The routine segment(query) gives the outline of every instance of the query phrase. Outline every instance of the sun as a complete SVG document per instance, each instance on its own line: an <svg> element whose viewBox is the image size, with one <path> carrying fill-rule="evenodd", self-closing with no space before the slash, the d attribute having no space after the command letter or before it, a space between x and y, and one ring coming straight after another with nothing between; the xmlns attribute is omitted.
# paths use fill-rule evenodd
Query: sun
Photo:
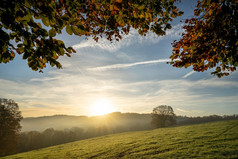
<svg viewBox="0 0 238 159"><path fill-rule="evenodd" d="M114 109L110 101L106 99L101 99L95 102L91 105L91 115L93 116L104 115L110 113L114 111Z"/></svg>

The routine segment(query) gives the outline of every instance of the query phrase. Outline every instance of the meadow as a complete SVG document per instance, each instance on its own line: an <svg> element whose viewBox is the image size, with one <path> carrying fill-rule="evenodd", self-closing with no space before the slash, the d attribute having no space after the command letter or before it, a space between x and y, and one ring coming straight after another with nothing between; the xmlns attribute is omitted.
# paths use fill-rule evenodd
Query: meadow
<svg viewBox="0 0 238 159"><path fill-rule="evenodd" d="M229 121L224 121L190 125L156 129L147 131L143 131L129 132L109 135L88 139L41 149L5 157L3 159L54 159L99 158L133 158L205 158L238 158L238 120L233 120Z"/></svg>

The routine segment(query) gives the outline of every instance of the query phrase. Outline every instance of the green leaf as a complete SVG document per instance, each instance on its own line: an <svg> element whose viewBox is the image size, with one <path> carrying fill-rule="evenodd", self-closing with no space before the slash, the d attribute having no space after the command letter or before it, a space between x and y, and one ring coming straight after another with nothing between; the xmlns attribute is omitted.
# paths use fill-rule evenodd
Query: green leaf
<svg viewBox="0 0 238 159"><path fill-rule="evenodd" d="M62 46L64 46L64 42L60 40L57 40L57 43Z"/></svg>
<svg viewBox="0 0 238 159"><path fill-rule="evenodd" d="M66 50L67 52L72 53L72 49L68 48L66 48Z"/></svg>
<svg viewBox="0 0 238 159"><path fill-rule="evenodd" d="M64 55L65 52L63 48L60 47L59 50L61 52L57 53L60 55Z"/></svg>
<svg viewBox="0 0 238 159"><path fill-rule="evenodd" d="M77 35L79 34L79 29L75 26L71 26L71 28L74 34Z"/></svg>
<svg viewBox="0 0 238 159"><path fill-rule="evenodd" d="M53 28L49 30L49 36L52 37L56 36L56 30Z"/></svg>
<svg viewBox="0 0 238 159"><path fill-rule="evenodd" d="M47 61L46 57L44 57L43 56L42 61L44 64L48 62Z"/></svg>
<svg viewBox="0 0 238 159"><path fill-rule="evenodd" d="M50 23L48 18L47 17L43 17L42 20L43 24L48 27Z"/></svg>
<svg viewBox="0 0 238 159"><path fill-rule="evenodd" d="M10 32L10 36L14 37L15 36L18 34L16 32L12 32L11 34Z"/></svg>
<svg viewBox="0 0 238 159"><path fill-rule="evenodd" d="M84 29L83 26L80 25L80 26L75 27L77 26L71 26L72 32L76 35L80 35L78 34L84 35L84 33L85 33L83 29Z"/></svg>
<svg viewBox="0 0 238 159"><path fill-rule="evenodd" d="M68 25L66 25L66 31L69 35L73 35L71 34L73 33L71 27Z"/></svg>
<svg viewBox="0 0 238 159"><path fill-rule="evenodd" d="M28 22L32 19L32 15L29 13L26 15L21 19L22 23L23 23L23 21L24 23ZM24 20L25 21L27 22L24 22Z"/></svg>
<svg viewBox="0 0 238 159"><path fill-rule="evenodd" d="M18 44L17 47L23 47L25 45L21 43L22 44Z"/></svg>

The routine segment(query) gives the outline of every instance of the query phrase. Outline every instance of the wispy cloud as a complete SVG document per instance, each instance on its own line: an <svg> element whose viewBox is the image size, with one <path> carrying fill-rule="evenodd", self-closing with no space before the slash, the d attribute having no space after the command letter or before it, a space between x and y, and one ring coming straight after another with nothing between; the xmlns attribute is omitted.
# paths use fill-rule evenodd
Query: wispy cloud
<svg viewBox="0 0 238 159"><path fill-rule="evenodd" d="M145 45L157 43L162 40L169 37L173 37L174 38L179 37L179 34L183 32L182 25L184 24L180 24L173 26L173 28L169 30L166 31L166 35L164 36L159 36L152 32L148 32L146 36L143 36L139 35L138 31L134 29L131 29L130 33L128 35L124 35L122 40L118 41L120 42L115 41L111 42L104 38L98 40L100 41L96 42L91 38L90 38L87 40L83 41L78 44L74 45L73 46L74 49L91 48L95 48L94 47L98 48L112 52L119 50L120 48L124 48L135 44L143 44Z"/></svg>
<svg viewBox="0 0 238 159"><path fill-rule="evenodd" d="M112 100L117 111L128 112L145 112L150 113L153 107L162 104L171 105L181 115L208 115L212 113L219 113L217 107L227 107L227 104L234 109L223 109L224 113L230 113L237 110L238 95L236 90L231 94L227 94L226 97L221 97L219 93L221 90L226 91L231 87L236 89L238 86L238 81L227 81L219 79L210 79L193 81L181 79L165 80L148 80L136 82L123 81L122 79L111 79L97 78L97 79L85 77L78 73L71 74L58 70L62 73L55 74L51 74L53 80L51 80L47 77L40 79L28 80L27 83L0 79L0 96L7 98L14 99L19 105L24 116L33 116L59 114L65 113L79 115L88 115L91 113L87 110L90 106L91 102L101 98L101 97ZM206 88L207 92L201 92L201 88ZM206 110L206 112L196 111L194 110ZM219 90L214 93L213 89Z"/></svg>
<svg viewBox="0 0 238 159"><path fill-rule="evenodd" d="M176 110L184 113L189 113L191 111L183 110L185 109L176 108Z"/></svg>
<svg viewBox="0 0 238 159"><path fill-rule="evenodd" d="M192 71L188 73L181 78L186 78L193 74L194 73L196 72L194 71Z"/></svg>
<svg viewBox="0 0 238 159"><path fill-rule="evenodd" d="M97 67L93 68L89 68L88 70L99 71L104 71L112 69L128 68L131 67L139 65L143 65L152 64L161 63L170 61L170 59L157 59L159 60L155 60L147 61L137 62L125 64L116 64L104 66Z"/></svg>

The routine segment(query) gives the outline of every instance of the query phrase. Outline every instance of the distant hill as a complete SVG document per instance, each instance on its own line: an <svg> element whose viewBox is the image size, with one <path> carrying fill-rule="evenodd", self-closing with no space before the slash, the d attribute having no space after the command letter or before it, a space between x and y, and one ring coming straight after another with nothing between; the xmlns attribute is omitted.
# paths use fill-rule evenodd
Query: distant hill
<svg viewBox="0 0 238 159"><path fill-rule="evenodd" d="M220 158L238 158L238 120L232 120L228 121L214 122L204 124L200 124L185 126L180 126L168 128L163 128L152 130L122 133L103 136L56 146L46 148L18 154L12 156L4 157L2 159L15 159L19 158L36 159L57 159L80 158L100 158L104 159L115 158Z"/></svg>
<svg viewBox="0 0 238 159"><path fill-rule="evenodd" d="M149 114L126 113L125 113L116 112L112 113L111 113L104 116L95 116L91 117L83 116L58 115L50 116L35 117L25 118L21 121L22 129L23 133L25 131L32 131L34 130L39 131L43 131L48 128L53 128L57 130L60 130L69 129L73 127L79 127L85 129L87 129L91 127L97 127L101 126L106 125L109 127L120 127L129 128L136 127L140 127L144 128L142 130L150 129L151 127L150 123L151 121L151 115Z"/></svg>
<svg viewBox="0 0 238 159"><path fill-rule="evenodd" d="M107 127L121 129L124 131L145 130L152 129L150 122L151 122L151 114L147 114L129 113L114 112L103 116L95 116L91 117L83 116L59 115L49 116L36 117L24 118L21 122L22 128L22 132L29 131L43 131L49 128L54 128L52 129L60 130L69 129L73 127L77 127L85 129L101 127L105 126ZM214 115L199 117L195 117L177 116L177 125L185 125L202 123L214 121L231 120L238 119L238 115L236 114L228 116L227 115L223 116Z"/></svg>

